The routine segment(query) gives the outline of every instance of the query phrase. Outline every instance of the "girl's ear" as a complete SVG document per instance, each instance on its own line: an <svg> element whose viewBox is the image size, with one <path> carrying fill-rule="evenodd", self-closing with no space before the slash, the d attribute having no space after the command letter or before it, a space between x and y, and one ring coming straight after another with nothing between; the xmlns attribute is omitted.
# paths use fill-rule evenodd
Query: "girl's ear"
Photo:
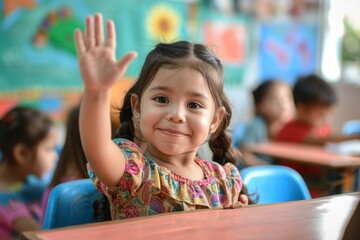
<svg viewBox="0 0 360 240"><path fill-rule="evenodd" d="M22 165L26 164L30 162L31 151L30 150L27 146L22 143L19 143L15 145L13 151L14 160L15 160L17 164Z"/></svg>
<svg viewBox="0 0 360 240"><path fill-rule="evenodd" d="M223 107L221 107L217 112L216 111L212 122L210 126L210 130L213 134L214 133L222 121L225 115L225 108Z"/></svg>
<svg viewBox="0 0 360 240"><path fill-rule="evenodd" d="M138 118L140 115L140 103L139 98L136 94L132 94L131 97L131 105L132 109L133 117Z"/></svg>

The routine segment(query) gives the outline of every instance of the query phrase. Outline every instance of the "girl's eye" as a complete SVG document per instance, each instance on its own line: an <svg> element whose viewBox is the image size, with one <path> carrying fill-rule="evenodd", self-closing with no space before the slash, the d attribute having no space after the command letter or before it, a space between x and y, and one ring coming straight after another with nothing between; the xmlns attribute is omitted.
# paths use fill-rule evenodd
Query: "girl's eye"
<svg viewBox="0 0 360 240"><path fill-rule="evenodd" d="M200 104L195 102L192 102L188 104L188 107L193 109L197 109L201 108L201 105Z"/></svg>
<svg viewBox="0 0 360 240"><path fill-rule="evenodd" d="M169 102L167 98L162 96L161 96L154 98L155 101L161 103L168 103Z"/></svg>

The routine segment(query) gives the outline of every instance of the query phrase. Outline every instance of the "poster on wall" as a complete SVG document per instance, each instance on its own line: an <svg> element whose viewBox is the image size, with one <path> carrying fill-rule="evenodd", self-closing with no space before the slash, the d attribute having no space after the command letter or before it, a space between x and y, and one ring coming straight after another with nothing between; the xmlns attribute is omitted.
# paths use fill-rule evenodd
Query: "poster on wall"
<svg viewBox="0 0 360 240"><path fill-rule="evenodd" d="M247 67L248 59L250 55L250 46L251 32L249 26L250 23L249 18L236 14L221 14L218 12L210 11L203 6L201 9L199 19L199 41L211 48L220 59L224 66L224 70L225 84L230 85L241 85L244 79L245 72Z"/></svg>
<svg viewBox="0 0 360 240"><path fill-rule="evenodd" d="M317 58L317 50L318 28L316 23L267 23L269 24L263 23L260 27L259 58L258 56L259 62L260 80L264 81L270 78L279 78L286 81L292 85L299 76L316 72Z"/></svg>

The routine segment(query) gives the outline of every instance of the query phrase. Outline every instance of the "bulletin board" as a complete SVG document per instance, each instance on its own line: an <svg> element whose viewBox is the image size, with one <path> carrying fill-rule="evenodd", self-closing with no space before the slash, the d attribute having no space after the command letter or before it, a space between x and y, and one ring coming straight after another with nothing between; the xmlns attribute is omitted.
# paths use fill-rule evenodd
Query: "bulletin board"
<svg viewBox="0 0 360 240"><path fill-rule="evenodd" d="M303 22L284 22L282 23L274 23L270 24L266 23L261 24L259 28L260 36L259 50L258 52L260 79L265 80L271 78L278 78L288 82L292 85L299 76L316 72L317 62L318 58L317 55L318 49L317 44L319 31L317 23Z"/></svg>
<svg viewBox="0 0 360 240"><path fill-rule="evenodd" d="M250 17L238 14L224 15L219 12L202 7L200 9L199 20L198 37L199 41L205 44L213 50L219 58L223 64L225 69L224 74L225 84L233 86L240 86L244 80L245 72L248 66L250 55L251 55L250 51L251 47L250 43L252 38L251 25L251 19Z"/></svg>

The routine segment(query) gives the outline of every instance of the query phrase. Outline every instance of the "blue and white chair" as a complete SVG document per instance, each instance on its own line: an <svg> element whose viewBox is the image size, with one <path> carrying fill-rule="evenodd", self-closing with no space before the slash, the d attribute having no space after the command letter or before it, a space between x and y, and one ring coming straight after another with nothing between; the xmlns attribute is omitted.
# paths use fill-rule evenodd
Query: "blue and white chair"
<svg viewBox="0 0 360 240"><path fill-rule="evenodd" d="M304 180L299 173L292 169L288 167L276 165L263 165L261 166L251 166L243 169L240 172L243 182L248 189L249 193L252 194L253 193L257 195L258 199L258 204L264 204L284 202L301 200L305 200L312 199L308 188Z"/></svg>
<svg viewBox="0 0 360 240"><path fill-rule="evenodd" d="M351 120L344 123L342 129L343 134L347 135L360 134L360 120Z"/></svg>
<svg viewBox="0 0 360 240"><path fill-rule="evenodd" d="M90 179L81 179L60 184L53 188L49 196L47 205L42 226L42 229L49 229L82 224L94 222L94 214L93 203L103 197L101 193L97 191Z"/></svg>

